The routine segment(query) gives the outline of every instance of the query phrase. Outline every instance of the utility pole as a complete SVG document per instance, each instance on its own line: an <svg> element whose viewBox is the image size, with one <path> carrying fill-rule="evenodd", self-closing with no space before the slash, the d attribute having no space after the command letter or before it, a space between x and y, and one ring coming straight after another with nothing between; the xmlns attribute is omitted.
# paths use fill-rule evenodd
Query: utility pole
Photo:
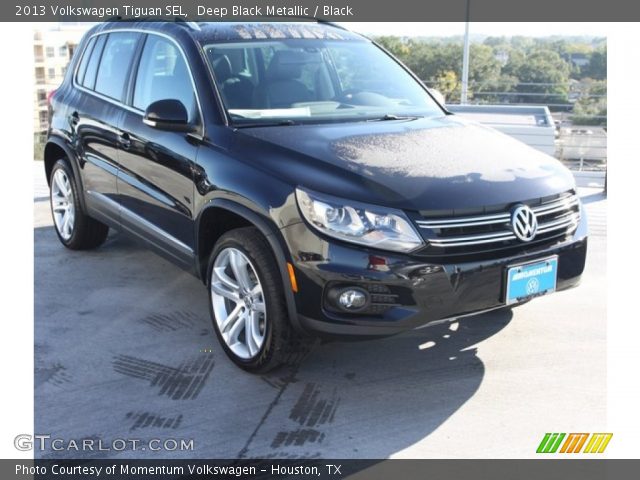
<svg viewBox="0 0 640 480"><path fill-rule="evenodd" d="M467 0L466 7L466 13L465 32L464 41L463 60L462 83L461 100L461 104L466 104L468 97L468 88L469 66L469 34L470 12L470 1L472 0Z"/></svg>

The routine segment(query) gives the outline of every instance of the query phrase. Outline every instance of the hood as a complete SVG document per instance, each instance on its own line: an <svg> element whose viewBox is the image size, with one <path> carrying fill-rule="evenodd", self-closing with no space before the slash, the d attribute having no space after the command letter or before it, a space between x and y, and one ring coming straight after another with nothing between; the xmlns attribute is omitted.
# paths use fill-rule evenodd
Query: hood
<svg viewBox="0 0 640 480"><path fill-rule="evenodd" d="M437 118L332 124L260 127L240 129L235 132L242 137L237 145L250 144L257 162L269 172L274 173L292 184L341 197L379 205L414 210L462 209L510 203L552 195L574 188L574 177L559 161L493 129L449 115Z"/></svg>

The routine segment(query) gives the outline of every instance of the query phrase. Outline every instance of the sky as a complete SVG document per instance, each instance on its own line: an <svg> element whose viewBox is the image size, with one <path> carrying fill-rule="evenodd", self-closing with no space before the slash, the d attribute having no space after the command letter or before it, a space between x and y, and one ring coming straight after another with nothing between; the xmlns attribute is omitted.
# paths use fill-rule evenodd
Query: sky
<svg viewBox="0 0 640 480"><path fill-rule="evenodd" d="M599 22L470 22L470 34L473 40L474 35L487 36L514 36L519 35L537 37L561 35L559 36L576 36L607 37L609 32L616 28L615 24ZM460 36L464 34L465 22L336 22L355 32L367 35L425 36L445 37L450 36ZM63 23L48 23L41 25L45 28L59 28ZM87 28L94 24L77 22L75 26L81 29L83 25ZM65 23L67 27L73 24Z"/></svg>
<svg viewBox="0 0 640 480"><path fill-rule="evenodd" d="M583 36L606 37L611 28L611 24L605 23L551 22L470 22L470 35L513 36L517 35L530 36L551 36L555 35L572 36ZM465 22L427 22L421 23L413 22L339 22L349 29L363 34L380 35L415 36L449 36L464 35Z"/></svg>

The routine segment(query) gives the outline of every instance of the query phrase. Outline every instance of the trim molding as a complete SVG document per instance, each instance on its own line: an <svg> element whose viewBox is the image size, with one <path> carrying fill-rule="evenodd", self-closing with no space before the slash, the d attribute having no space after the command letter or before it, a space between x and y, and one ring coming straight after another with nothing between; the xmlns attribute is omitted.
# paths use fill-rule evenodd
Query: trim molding
<svg viewBox="0 0 640 480"><path fill-rule="evenodd" d="M107 196L94 191L85 192L95 201L104 205L109 211L117 211L121 218L121 224L123 219L132 224L137 225L139 229L157 240L155 241L143 237L144 240L150 241L160 248L162 244L166 244L170 245L184 256L190 257L194 257L194 251L190 247L149 221L121 205ZM123 227L127 228L125 224Z"/></svg>

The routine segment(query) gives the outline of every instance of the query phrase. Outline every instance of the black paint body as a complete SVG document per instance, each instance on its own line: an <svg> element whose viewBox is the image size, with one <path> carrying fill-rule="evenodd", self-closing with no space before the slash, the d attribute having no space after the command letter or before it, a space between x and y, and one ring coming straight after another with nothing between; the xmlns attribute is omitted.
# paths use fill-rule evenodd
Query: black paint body
<svg viewBox="0 0 640 480"><path fill-rule="evenodd" d="M52 99L50 133L45 153L47 168L63 153L71 162L87 213L115 228L130 233L161 254L202 278L212 244L210 236L224 232L229 217L257 226L268 239L281 270L291 319L297 329L309 332L345 335L389 335L434 321L503 306L505 267L554 255L559 255L558 290L578 284L586 260L587 231L584 211L578 228L570 235L540 243L524 244L506 251L485 251L475 255L439 255L424 249L410 254L391 253L352 245L321 235L303 220L293 193L298 186L348 199L403 210L411 220L434 213L474 211L488 206L507 205L575 190L573 177L559 162L491 130L461 120L445 111L437 118L377 122L253 127L238 129L230 125L200 46L204 36L210 42L242 41L236 25L217 24L197 30L176 23L122 22L100 24L89 32L77 50L81 52L91 36L123 29L138 32L141 43L147 35L163 35L179 45L189 65L202 116L192 133L161 131L143 123L143 113L122 102L107 99L78 87L72 78L79 59L74 57L65 80ZM343 285L358 285L370 291L394 294L395 304L381 313L368 315L339 313L324 304L328 289ZM328 25L315 26L357 42L368 40ZM291 292L286 262L294 266L299 292ZM381 154L390 156L388 164L379 161ZM511 163L505 168L505 154Z"/></svg>

